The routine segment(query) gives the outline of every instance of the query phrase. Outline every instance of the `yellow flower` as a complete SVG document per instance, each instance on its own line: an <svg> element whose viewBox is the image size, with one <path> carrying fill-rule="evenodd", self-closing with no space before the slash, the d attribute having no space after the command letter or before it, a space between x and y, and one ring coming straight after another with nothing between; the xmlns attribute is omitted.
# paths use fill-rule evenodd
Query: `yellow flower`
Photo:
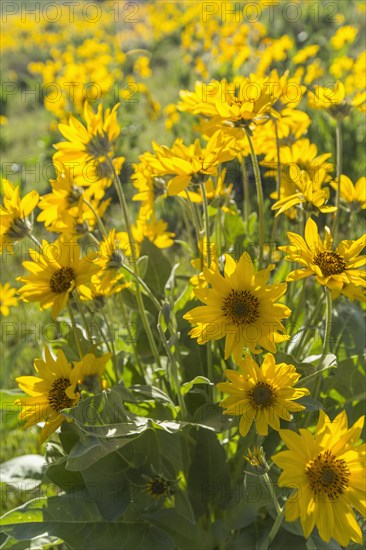
<svg viewBox="0 0 366 550"><path fill-rule="evenodd" d="M39 198L38 192L34 190L27 194L21 199L19 195L19 186L15 187L7 180L3 178L2 182L3 194L3 205L0 205L0 253L5 247L8 252L12 252L12 245L29 234L32 228L31 222L28 217L37 205Z"/></svg>
<svg viewBox="0 0 366 550"><path fill-rule="evenodd" d="M9 283L5 283L3 286L0 282L0 312L2 316L8 316L10 312L9 308L14 307L18 305L17 299L15 295L17 290L11 287Z"/></svg>
<svg viewBox="0 0 366 550"><path fill-rule="evenodd" d="M283 471L278 481L279 487L292 487L295 491L286 502L285 516L287 521L294 521L299 517L306 538L308 538L316 525L322 539L328 543L332 537L343 547L348 547L350 540L362 545L362 533L354 515L352 507L365 517L366 511L364 491L365 487L365 445L356 445L361 433L364 422L363 416L348 430L347 412L343 411L331 422L325 412L321 411L315 434L305 429L300 429L300 435L290 430L280 430L280 436L289 449L278 453L271 458Z"/></svg>
<svg viewBox="0 0 366 550"><path fill-rule="evenodd" d="M106 387L103 383L102 376L105 371L106 365L112 356L112 353L107 353L97 358L93 353L88 353L78 362L74 362L74 367L78 370L79 374L78 383L83 386L84 386L87 391L92 392L100 391L101 387Z"/></svg>
<svg viewBox="0 0 366 550"><path fill-rule="evenodd" d="M208 282L205 277L202 271L203 267L207 267L207 241L200 239L198 243L199 257L191 260L191 264L195 269L200 271L200 273L191 277L189 281L191 285L195 288L207 288ZM210 242L211 262L218 264L217 252L217 248L215 243ZM191 296L194 297L194 290Z"/></svg>
<svg viewBox="0 0 366 550"><path fill-rule="evenodd" d="M169 195L177 195L186 189L190 183L197 183L204 180L208 176L213 176L217 174L220 163L231 160L236 157L237 152L233 150L235 140L230 136L223 135L222 131L217 131L210 138L205 148L202 148L198 139L192 145L184 146L182 139L177 139L174 143L171 149L154 144L155 153L155 157L151 157L150 162L153 172L153 176L169 176L167 183Z"/></svg>
<svg viewBox="0 0 366 550"><path fill-rule="evenodd" d="M106 157L113 158L115 143L120 133L120 128L117 119L117 111L119 104L115 105L111 111L108 107L103 114L103 105L100 103L96 114L89 103L85 101L84 110L84 118L86 122L86 127L74 117L70 116L68 124L60 124L58 128L67 141L58 143L54 147L59 151L54 156L54 160L66 163L78 163L83 167L91 160L104 161Z"/></svg>
<svg viewBox="0 0 366 550"><path fill-rule="evenodd" d="M321 46L317 45L309 45L299 50L292 59L292 60L294 64L301 64L311 57L314 57L318 52Z"/></svg>
<svg viewBox="0 0 366 550"><path fill-rule="evenodd" d="M101 218L110 204L110 199L100 202L100 200L93 198L93 191L94 187L84 188L79 186L88 183L74 177L71 170L63 166L61 171L57 171L57 176L55 180L51 180L52 192L42 196L38 206L42 211L36 220L43 222L48 230L66 235L70 238L75 237L79 237L90 231L92 231L97 222L94 214L92 210L85 201L89 203Z"/></svg>
<svg viewBox="0 0 366 550"><path fill-rule="evenodd" d="M80 296L82 300L89 301L93 300L97 308L104 308L106 298L121 291L130 285L130 283L124 282L122 274L116 274L111 278L103 277L102 272L91 277L91 281L87 286L82 284L79 288Z"/></svg>
<svg viewBox="0 0 366 550"><path fill-rule="evenodd" d="M153 244L159 248L166 248L171 247L174 243L175 233L167 231L168 223L163 220L156 220L154 216L148 221L142 217L138 216L136 224L132 226L132 234L137 243L142 243L145 237L150 240Z"/></svg>
<svg viewBox="0 0 366 550"><path fill-rule="evenodd" d="M56 360L51 354L50 350L46 347L45 352L45 360L35 359L34 364L35 369L39 376L23 376L16 378L19 387L30 396L17 400L14 404L21 405L22 409L20 415L20 419L26 421L24 429L36 424L42 421L46 421L40 436L42 443L67 419L60 413L63 409L75 406L79 400L80 395L77 389L77 385L80 374L80 368L72 368L70 363L67 360L62 350L58 351Z"/></svg>
<svg viewBox="0 0 366 550"><path fill-rule="evenodd" d="M180 92L181 102L178 107L183 111L187 111L213 119L223 125L228 124L235 126L248 125L251 121L262 122L268 120L270 115L277 117L278 115L273 106L281 92L273 89L270 78L262 78L253 74L248 78L241 77L232 82L223 81L213 81L207 84L202 82L196 82L194 93L186 90Z"/></svg>
<svg viewBox="0 0 366 550"><path fill-rule="evenodd" d="M248 354L240 363L239 371L225 370L225 375L231 381L217 384L217 388L230 395L221 402L220 406L225 409L224 414L241 416L239 427L240 435L246 436L253 422L255 421L257 434L264 436L268 435L268 425L278 431L280 427L280 418L290 421L292 417L291 412L298 412L304 409L305 407L293 401L309 394L309 390L305 388L294 388L300 377L294 366L284 363L276 364L273 354L267 354L260 368Z"/></svg>
<svg viewBox="0 0 366 550"><path fill-rule="evenodd" d="M26 284L17 291L23 301L30 302L40 302L41 309L52 307L52 318L55 319L65 306L72 291L90 280L92 275L100 269L94 261L95 253L89 253L80 259L80 247L75 239L66 241L62 238L52 243L42 240L42 252L30 249L29 253L33 261L24 261L23 265L31 274L16 279Z"/></svg>
<svg viewBox="0 0 366 550"><path fill-rule="evenodd" d="M366 177L360 177L354 185L348 176L344 175L341 175L340 180L340 194L341 200L348 204L349 208L352 210L366 209ZM334 181L329 184L336 190L338 189L338 183Z"/></svg>
<svg viewBox="0 0 366 550"><path fill-rule="evenodd" d="M286 178L292 180L293 185L296 186L296 192L287 195L279 200L272 206L272 210L277 210L276 217L282 213L287 211L295 206L300 206L305 212L318 214L319 212L324 213L331 213L338 209L334 206L325 205L329 198L329 188L321 188L322 182L319 176L319 171L312 180L306 171L302 170L298 175L293 178L287 174L283 176L284 180L282 184L286 187ZM325 176L326 172L322 170L321 176ZM290 174L293 167L290 167Z"/></svg>
<svg viewBox="0 0 366 550"><path fill-rule="evenodd" d="M100 279L100 284L103 289L109 288L114 285L123 278L123 274L119 272L126 258L133 256L136 260L139 256L140 251L139 242L129 243L127 232L116 232L113 228L100 244L98 255L96 262L101 270L98 276Z"/></svg>
<svg viewBox="0 0 366 550"><path fill-rule="evenodd" d="M318 283L330 288L333 299L341 293L346 295L352 299L357 298L362 300L362 291L356 287L366 286L364 280L365 274L364 270L357 269L366 263L366 256L359 256L366 244L366 234L354 241L348 240L342 241L334 251L333 248L333 239L329 229L325 227L325 238L324 243L321 241L316 223L309 217L305 227L305 239L296 233L289 232L288 237L290 241L290 245L278 247L288 255L284 259L302 264L302 268L291 272L287 277L287 281L293 281L314 275Z"/></svg>
<svg viewBox="0 0 366 550"><path fill-rule="evenodd" d="M226 337L225 348L225 360L232 354L237 364L241 360L244 346L248 348L255 354L262 351L258 345L271 352L275 352L277 343L288 340L289 336L281 334L285 329L280 320L290 317L291 310L286 306L275 302L285 294L287 287L286 283L267 284L273 265L256 273L251 259L248 253L244 253L237 264L231 256L226 254L224 277L220 274L218 267L214 262L210 269L203 267L203 275L212 288L194 290L195 294L205 305L195 308L184 315L185 319L197 326L190 331L191 338L197 338L198 344L204 344L211 340L216 340Z"/></svg>
<svg viewBox="0 0 366 550"><path fill-rule="evenodd" d="M340 50L347 43L352 43L355 39L358 33L358 28L348 25L339 28L336 32L331 38L330 41L331 46L336 50Z"/></svg>
<svg viewBox="0 0 366 550"><path fill-rule="evenodd" d="M314 85L314 92L309 89L308 96L308 102L310 106L315 109L328 109L335 105L342 103L345 97L345 89L343 83L338 80L333 87L322 86L318 85Z"/></svg>

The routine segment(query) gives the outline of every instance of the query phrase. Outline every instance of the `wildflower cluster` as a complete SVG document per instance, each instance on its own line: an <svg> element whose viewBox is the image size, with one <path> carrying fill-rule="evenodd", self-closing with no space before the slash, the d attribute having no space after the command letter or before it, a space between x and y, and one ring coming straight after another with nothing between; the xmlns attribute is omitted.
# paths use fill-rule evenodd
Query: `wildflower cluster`
<svg viewBox="0 0 366 550"><path fill-rule="evenodd" d="M36 25L15 10L4 35L5 70L13 80L14 98L4 100L4 124L11 126L15 103L30 83L44 86L35 108L45 134L39 161L48 162L52 175L38 183L11 171L2 180L0 244L5 277L0 287L0 307L4 338L10 349L5 352L4 429L18 438L22 456L5 461L4 483L13 488L18 482L60 490L58 494L19 499L22 506L3 515L4 548L25 544L44 548L64 543L71 548L114 548L123 541L124 548L174 548L254 546L267 550L281 537L281 545L315 547L329 543L356 548L363 540L361 516L365 516L364 477L365 445L361 443L364 370L361 363L365 293L363 214L366 207L365 181L360 154L365 110L364 53L358 40L362 27L343 17L326 30L321 48L308 1L298 1L304 20L301 32L282 5L280 31L271 24L278 2L254 3L262 17L255 19L244 2L98 2L94 8L101 16L91 23L87 6L74 6L72 25L64 13L50 25L48 10ZM24 343L17 330L33 320L55 328L55 337ZM11 58L20 42L34 46L24 67L25 81ZM25 451L19 428L28 429L33 455ZM253 502L247 490L253 482L257 497ZM5 153L13 138L5 132ZM364 13L362 4L354 2L358 14ZM25 535L18 527L27 522Z"/></svg>

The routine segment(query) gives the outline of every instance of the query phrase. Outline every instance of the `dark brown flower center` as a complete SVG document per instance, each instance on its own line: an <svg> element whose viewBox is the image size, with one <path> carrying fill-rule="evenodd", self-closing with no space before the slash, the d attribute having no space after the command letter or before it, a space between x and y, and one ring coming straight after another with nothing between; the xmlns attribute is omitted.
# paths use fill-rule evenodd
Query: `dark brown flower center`
<svg viewBox="0 0 366 550"><path fill-rule="evenodd" d="M254 323L259 316L259 300L247 290L243 291L231 290L230 294L224 299L222 309L226 317L228 317L231 322L237 326L242 325L250 324Z"/></svg>
<svg viewBox="0 0 366 550"><path fill-rule="evenodd" d="M345 271L347 265L343 258L336 252L325 251L317 254L313 259L314 263L320 267L323 276L327 277L331 275L339 274Z"/></svg>
<svg viewBox="0 0 366 550"><path fill-rule="evenodd" d="M70 267L61 267L51 276L50 281L50 289L55 293L62 293L67 291L70 287L72 282L75 278L74 270Z"/></svg>
<svg viewBox="0 0 366 550"><path fill-rule="evenodd" d="M322 494L333 500L343 493L349 484L350 472L348 465L343 459L337 459L328 449L327 451L319 453L319 455L313 460L308 463L305 471L308 477L310 487L315 494L318 495Z"/></svg>
<svg viewBox="0 0 366 550"><path fill-rule="evenodd" d="M257 409L261 409L266 408L272 406L275 401L276 397L276 393L274 389L270 384L263 382L258 382L255 386L249 393L249 398L253 407Z"/></svg>
<svg viewBox="0 0 366 550"><path fill-rule="evenodd" d="M70 385L70 380L67 378L59 378L54 381L48 394L48 400L50 405L54 411L59 412L64 409L70 407L74 404L74 400L70 399L66 394L65 391Z"/></svg>

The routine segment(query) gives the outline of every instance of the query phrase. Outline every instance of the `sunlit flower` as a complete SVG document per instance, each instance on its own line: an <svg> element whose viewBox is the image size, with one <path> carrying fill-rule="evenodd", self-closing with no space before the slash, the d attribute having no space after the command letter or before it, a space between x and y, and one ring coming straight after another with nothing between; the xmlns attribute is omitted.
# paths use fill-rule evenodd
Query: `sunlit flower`
<svg viewBox="0 0 366 550"><path fill-rule="evenodd" d="M290 180L288 187L291 187L291 183L295 188L295 192L291 194L287 194L272 206L272 210L277 210L276 216L287 211L295 206L301 207L307 214L316 213L330 213L337 210L336 206L331 206L326 204L329 198L330 192L329 187L321 187L323 181L319 178L319 171L312 180L307 172L303 170L293 178L288 174L283 174L283 188L286 186L285 179ZM322 175L327 174L323 171Z"/></svg>
<svg viewBox="0 0 366 550"><path fill-rule="evenodd" d="M213 81L207 84L202 82L196 82L194 93L186 90L180 92L181 102L179 106L182 111L186 111L216 120L222 124L230 124L234 126L243 126L253 121L262 122L269 119L269 115L278 116L273 105L281 93L271 86L270 78L262 78L253 74L248 78L240 77L230 83L225 80L219 81Z"/></svg>
<svg viewBox="0 0 366 550"><path fill-rule="evenodd" d="M217 131L209 140L204 149L197 138L193 145L186 146L181 139L177 139L171 148L154 144L155 156L150 159L150 163L153 171L153 176L168 176L167 185L169 195L177 195L186 189L190 183L198 183L210 176L215 176L218 172L219 165L236 157L237 152L233 150L235 141L232 137L224 135L221 131Z"/></svg>
<svg viewBox="0 0 366 550"><path fill-rule="evenodd" d="M24 302L40 302L41 309L52 307L52 318L55 319L65 306L73 290L90 281L92 275L101 268L94 262L95 252L88 253L84 257L80 257L80 247L75 239L66 241L62 238L50 244L46 240L42 240L42 252L30 248L29 253L33 261L24 261L23 265L31 274L16 279L26 284L17 291Z"/></svg>
<svg viewBox="0 0 366 550"><path fill-rule="evenodd" d="M80 376L80 368L73 368L66 358L62 350L58 351L56 360L52 355L49 349L45 348L45 360L39 359L35 359L34 366L38 376L22 376L15 379L19 387L31 397L20 398L14 404L21 405L22 409L20 415L20 419L26 422L23 428L27 428L40 422L45 420L45 424L41 432L41 442L43 442L54 432L55 432L66 418L61 413L62 410L76 405L80 398L80 394L77 388L78 379Z"/></svg>
<svg viewBox="0 0 366 550"><path fill-rule="evenodd" d="M347 205L349 209L357 211L361 209L366 209L366 177L362 177L357 180L355 184L353 184L350 178L345 175L340 175L340 196L341 200ZM336 190L338 190L338 182L333 181L329 184Z"/></svg>
<svg viewBox="0 0 366 550"><path fill-rule="evenodd" d="M285 521L294 521L299 517L306 538L308 538L316 525L322 539L328 543L332 537L343 547L348 547L351 540L362 545L362 533L354 515L353 508L364 516L366 515L365 496L365 444L357 445L364 422L363 416L349 429L346 411L342 411L332 422L324 412L320 411L319 421L314 435L307 429L300 429L300 435L290 430L280 430L280 436L289 449L278 453L271 458L283 471L278 480L279 487L290 487L296 491L286 500Z"/></svg>
<svg viewBox="0 0 366 550"><path fill-rule="evenodd" d="M331 46L336 50L340 50L347 43L352 43L355 39L358 33L358 29L356 27L349 25L345 25L340 27L331 38L330 41Z"/></svg>
<svg viewBox="0 0 366 550"><path fill-rule="evenodd" d="M97 358L93 353L88 353L79 361L74 363L74 367L78 369L79 374L78 383L85 389L90 392L96 392L100 391L102 387L106 387L103 383L102 376L105 372L106 366L112 355L111 353L107 353Z"/></svg>
<svg viewBox="0 0 366 550"><path fill-rule="evenodd" d="M18 305L18 301L16 295L17 290L11 287L9 283L5 283L4 285L0 283L0 312L2 316L8 316L10 312L10 307L14 307Z"/></svg>
<svg viewBox="0 0 366 550"><path fill-rule="evenodd" d="M105 161L106 157L112 158L114 154L115 143L120 133L120 128L117 119L117 111L119 104L115 105L112 110L107 108L103 114L103 105L100 103L96 114L89 103L85 101L84 112L85 126L77 119L71 115L67 124L60 124L58 128L67 141L56 143L55 148L59 151L54 157L56 161L60 161L64 163L79 163L84 166L91 160Z"/></svg>
<svg viewBox="0 0 366 550"><path fill-rule="evenodd" d="M231 256L226 254L224 277L220 274L217 264L213 263L210 269L203 267L203 275L212 288L194 289L195 295L206 305L197 307L185 314L184 318L192 324L198 325L188 333L201 344L226 337L225 348L225 356L226 360L232 353L237 364L241 360L244 346L248 348L253 353L260 353L262 348L275 352L277 343L288 340L289 336L282 334L285 330L281 320L289 317L291 310L286 306L276 302L285 294L287 286L285 282L267 285L273 265L256 273L250 256L244 252L237 264Z"/></svg>
<svg viewBox="0 0 366 550"><path fill-rule="evenodd" d="M32 228L31 222L28 218L38 204L39 198L38 192L34 190L27 194L21 199L19 193L20 193L19 186L15 187L7 180L3 178L2 183L3 195L3 205L0 205L0 253L5 247L8 252L12 252L12 245L20 240L29 234Z"/></svg>
<svg viewBox="0 0 366 550"><path fill-rule="evenodd" d="M334 298L342 293L352 298L362 299L362 291L356 287L365 286L365 271L360 269L366 262L366 256L359 256L366 244L366 234L354 241L344 240L333 251L333 238L329 229L325 227L325 238L323 243L320 238L316 222L309 218L305 228L305 239L296 233L289 232L288 237L290 241L290 245L278 247L287 254L285 259L302 264L302 268L291 272L287 277L287 281L293 281L314 275L319 284L329 287Z"/></svg>
<svg viewBox="0 0 366 550"><path fill-rule="evenodd" d="M293 387L299 380L300 376L293 365L284 363L276 364L273 354L267 354L260 368L248 354L240 363L239 371L225 370L225 375L230 381L217 384L217 388L225 393L229 393L229 397L225 398L219 405L225 409L224 414L241 416L239 427L241 436L246 436L253 422L255 421L257 434L264 436L268 435L268 425L278 431L280 427L280 418L289 421L292 417L291 412L298 412L304 409L304 406L293 401L309 394L309 389Z"/></svg>

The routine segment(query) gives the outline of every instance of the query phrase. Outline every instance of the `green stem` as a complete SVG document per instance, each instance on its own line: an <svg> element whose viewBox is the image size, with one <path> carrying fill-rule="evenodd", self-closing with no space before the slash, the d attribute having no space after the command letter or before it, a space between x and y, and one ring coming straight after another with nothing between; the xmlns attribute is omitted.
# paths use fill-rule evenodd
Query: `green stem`
<svg viewBox="0 0 366 550"><path fill-rule="evenodd" d="M249 220L250 210L250 201L249 186L249 182L248 175L245 163L245 159L241 154L240 166L242 174L243 192L243 214L244 220L247 224Z"/></svg>
<svg viewBox="0 0 366 550"><path fill-rule="evenodd" d="M32 233L28 233L28 236L36 246L39 252L42 252L43 249L41 244Z"/></svg>
<svg viewBox="0 0 366 550"><path fill-rule="evenodd" d="M206 242L204 244L203 249L203 253L206 245L207 263L207 267L210 268L211 264L211 257L210 234L210 224L208 212L208 201L206 191L205 183L201 181L200 185L202 194L203 202L204 219L205 231L205 238Z"/></svg>
<svg viewBox="0 0 366 550"><path fill-rule="evenodd" d="M325 334L323 344L323 348L321 357L320 362L321 363L323 358L329 353L329 342L331 330L332 306L332 300L330 290L327 288L325 288L326 296L326 321ZM312 399L317 400L318 399L322 378L323 377L319 375L316 380L313 392Z"/></svg>
<svg viewBox="0 0 366 550"><path fill-rule="evenodd" d="M125 222L129 243L134 272L137 280L136 291L136 298L142 321L149 343L152 352L159 368L161 368L160 356L146 315L138 275L138 270L134 255L134 243L130 221L126 202L122 186L111 160L107 155L108 162L114 177L114 182L117 193Z"/></svg>
<svg viewBox="0 0 366 550"><path fill-rule="evenodd" d="M341 120L337 120L336 131L336 176L337 182L336 201L336 205L337 209L335 213L335 217L333 225L332 230L333 237L335 242L337 241L338 230L339 226L340 206L340 188L341 184L342 162L342 157L343 153L342 151L343 147L342 138L342 129Z"/></svg>
<svg viewBox="0 0 366 550"><path fill-rule="evenodd" d="M83 310L83 306L79 297L77 291L73 291L73 296L77 305L78 310L84 324L85 330L87 334L88 339L91 344L93 343L92 335L90 331L90 328Z"/></svg>
<svg viewBox="0 0 366 550"><path fill-rule="evenodd" d="M164 347L166 351L168 357L170 361L171 368L171 372L173 377L174 382L175 390L180 408L182 420L187 417L187 411L184 399L181 393L180 389L180 385L178 373L178 367L174 355L171 350L169 344L166 339L165 334L159 322L157 326Z"/></svg>
<svg viewBox="0 0 366 550"><path fill-rule="evenodd" d="M250 149L251 157L253 165L255 179L257 192L258 208L259 230L259 247L258 268L261 269L262 265L263 258L264 240L264 200L262 184L258 160L256 156L251 138L250 133L247 128L243 127L247 137Z"/></svg>
<svg viewBox="0 0 366 550"><path fill-rule="evenodd" d="M136 363L137 368L138 366L139 373L142 378L144 378L143 371L138 355L137 350L135 339L133 336L127 316L125 305L121 293L119 293L119 297L120 301L122 317L124 324L126 327L128 334L129 340L132 346L135 359Z"/></svg>
<svg viewBox="0 0 366 550"><path fill-rule="evenodd" d="M102 309L102 316L105 323L107 327L110 337L110 346L107 339L104 334L103 330L101 328L101 333L104 340L110 352L112 349L113 360L113 364L115 376L116 383L118 383L117 359L113 339L113 335L110 329L110 328L107 317L104 311Z"/></svg>
<svg viewBox="0 0 366 550"><path fill-rule="evenodd" d="M83 197L83 201L93 213L102 236L106 239L108 238L108 235L104 225L100 217L97 212L93 206L89 201L84 198Z"/></svg>
<svg viewBox="0 0 366 550"><path fill-rule="evenodd" d="M211 264L211 254L210 231L210 224L208 212L208 203L205 184L206 183L202 182L200 184L203 199L203 203L204 217L206 246L207 260L207 267L210 268ZM207 345L207 374L210 381L214 382L213 366L212 355L212 342L208 340ZM212 398L214 398L214 386L210 386L210 393L212 394ZM203 253L204 251L204 245L203 247Z"/></svg>
<svg viewBox="0 0 366 550"><path fill-rule="evenodd" d="M75 318L73 313L71 304L68 301L67 305L73 329L75 342L78 350L79 358L82 359L83 355L78 335L77 330L77 328Z"/></svg>
<svg viewBox="0 0 366 550"><path fill-rule="evenodd" d="M197 250L199 250L199 242L201 238L201 231L199 221L195 207L189 195L188 191L186 191L187 200L188 202L191 213L191 215L195 230L196 234L197 244Z"/></svg>
<svg viewBox="0 0 366 550"><path fill-rule="evenodd" d="M280 143L278 134L278 130L277 119L274 123L275 125L276 142L277 158L277 173L276 184L277 200L280 200L281 192L281 168L280 147ZM274 217L272 228L270 243L269 253L268 260L268 264L271 263L273 249L274 245L275 235L276 235L279 221L279 217Z"/></svg>
<svg viewBox="0 0 366 550"><path fill-rule="evenodd" d="M285 511L285 507L281 508L279 504L274 490L273 485L268 473L265 473L262 477L265 482L268 488L275 507L276 512L277 516L271 529L268 535L262 543L259 548L259 550L267 550L277 534L280 527L284 518Z"/></svg>

